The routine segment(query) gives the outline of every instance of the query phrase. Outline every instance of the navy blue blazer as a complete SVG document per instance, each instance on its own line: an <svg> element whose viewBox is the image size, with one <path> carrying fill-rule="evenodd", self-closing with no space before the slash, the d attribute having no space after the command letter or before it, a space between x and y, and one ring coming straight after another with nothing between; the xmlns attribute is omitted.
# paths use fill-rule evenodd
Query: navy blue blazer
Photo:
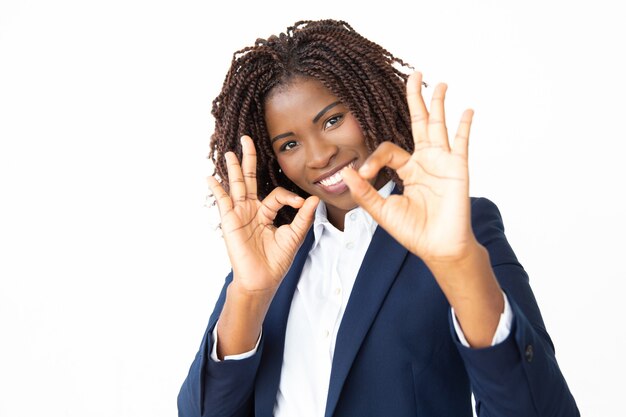
<svg viewBox="0 0 626 417"><path fill-rule="evenodd" d="M495 346L482 349L467 348L460 344L451 323L450 306L426 265L397 242L380 226L376 230L358 274L338 332L332 367L325 416L377 416L472 417L470 393L475 395L478 416L565 417L579 416L579 412L556 361L553 345L547 332L526 274L506 239L500 213L491 200L472 198L472 225L477 240L487 248L493 269L503 290L507 295L515 316L511 333L505 341ZM211 334L224 304L226 288L233 278L228 276L195 359L178 396L179 416L189 417L210 416L271 416L279 384L287 319L293 294L306 258L314 239L310 230L272 302L263 325L263 334L257 352L249 359L217 362L210 360Z"/></svg>

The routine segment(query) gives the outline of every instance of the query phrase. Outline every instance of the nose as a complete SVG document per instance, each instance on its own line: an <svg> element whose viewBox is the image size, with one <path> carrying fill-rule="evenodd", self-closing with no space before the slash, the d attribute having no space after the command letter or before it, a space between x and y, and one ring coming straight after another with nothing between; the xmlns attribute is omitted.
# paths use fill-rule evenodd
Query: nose
<svg viewBox="0 0 626 417"><path fill-rule="evenodd" d="M338 151L338 147L334 144L319 138L312 138L308 142L307 151L307 166L310 168L325 168L332 162Z"/></svg>

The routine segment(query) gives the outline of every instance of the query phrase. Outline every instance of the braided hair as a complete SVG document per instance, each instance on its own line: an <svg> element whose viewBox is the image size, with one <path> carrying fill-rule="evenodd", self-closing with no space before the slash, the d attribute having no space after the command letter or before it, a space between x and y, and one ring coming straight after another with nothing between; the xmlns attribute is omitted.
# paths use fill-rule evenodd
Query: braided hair
<svg viewBox="0 0 626 417"><path fill-rule="evenodd" d="M306 77L318 80L352 112L359 124L365 138L367 148L371 153L382 141L390 140L412 153L413 145L405 87L408 76L402 69L413 68L380 46L362 36L344 21L322 20L318 21L299 21L278 36L273 35L266 39L257 39L254 45L235 52L221 91L212 104L212 114L215 119L215 130L211 137L209 156L224 187L228 191L228 177L224 153L232 150L241 160L242 152L239 138L245 134L253 138L257 152L257 170L258 196L262 199L276 187L281 186L304 197L309 196L283 175L279 175L277 159L272 149L264 118L264 101L275 87L286 85L296 77ZM291 222L296 211L290 207L284 207L278 214L274 222L276 226ZM401 186L401 182L393 172L387 174Z"/></svg>

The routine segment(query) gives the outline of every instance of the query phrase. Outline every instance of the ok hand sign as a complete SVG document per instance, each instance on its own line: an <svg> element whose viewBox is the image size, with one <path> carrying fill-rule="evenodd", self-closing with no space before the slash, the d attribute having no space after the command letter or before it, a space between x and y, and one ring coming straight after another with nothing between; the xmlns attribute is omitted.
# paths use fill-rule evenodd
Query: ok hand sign
<svg viewBox="0 0 626 417"><path fill-rule="evenodd" d="M253 140L245 135L242 139L243 156L241 166L234 152L227 152L225 156L227 164L230 193L227 193L215 178L209 176L208 184L217 201L221 218L221 227L234 274L233 282L247 292L275 291L289 268L297 251L313 221L315 209L319 200L315 197L310 197L305 200L297 195L281 187L275 189L262 201L257 198L256 165L256 153ZM276 228L273 223L279 209L286 205L299 209L292 223Z"/></svg>
<svg viewBox="0 0 626 417"><path fill-rule="evenodd" d="M355 200L386 230L397 240L413 253L426 261L453 262L464 257L476 242L471 229L470 218L468 159L468 141L473 110L466 110L463 114L451 148L445 121L444 102L447 86L441 83L435 88L429 114L421 94L421 73L413 73L407 83L407 97L415 149L413 155L394 144L385 141L375 150L358 172L348 169L344 170L344 180L349 187ZM386 199L382 198L366 180L375 177L384 166L394 169L403 182L404 190L402 195L392 195Z"/></svg>

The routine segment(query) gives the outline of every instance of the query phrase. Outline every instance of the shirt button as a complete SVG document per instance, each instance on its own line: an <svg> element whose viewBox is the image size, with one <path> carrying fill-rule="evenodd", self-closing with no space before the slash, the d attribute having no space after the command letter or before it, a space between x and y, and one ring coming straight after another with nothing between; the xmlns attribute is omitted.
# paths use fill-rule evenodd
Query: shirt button
<svg viewBox="0 0 626 417"><path fill-rule="evenodd" d="M349 242L344 246L348 249L352 249L354 248L354 244L353 242Z"/></svg>
<svg viewBox="0 0 626 417"><path fill-rule="evenodd" d="M530 344L526 346L526 348L524 354L526 361L530 363L533 359L534 357L534 353L533 346Z"/></svg>
<svg viewBox="0 0 626 417"><path fill-rule="evenodd" d="M328 338L330 334L329 330L326 330L324 333L324 337L327 338Z"/></svg>
<svg viewBox="0 0 626 417"><path fill-rule="evenodd" d="M334 291L335 295L339 295L341 292L341 288L336 288Z"/></svg>
<svg viewBox="0 0 626 417"><path fill-rule="evenodd" d="M357 217L357 214L355 213L351 213L350 215L350 219L353 221L355 221Z"/></svg>

